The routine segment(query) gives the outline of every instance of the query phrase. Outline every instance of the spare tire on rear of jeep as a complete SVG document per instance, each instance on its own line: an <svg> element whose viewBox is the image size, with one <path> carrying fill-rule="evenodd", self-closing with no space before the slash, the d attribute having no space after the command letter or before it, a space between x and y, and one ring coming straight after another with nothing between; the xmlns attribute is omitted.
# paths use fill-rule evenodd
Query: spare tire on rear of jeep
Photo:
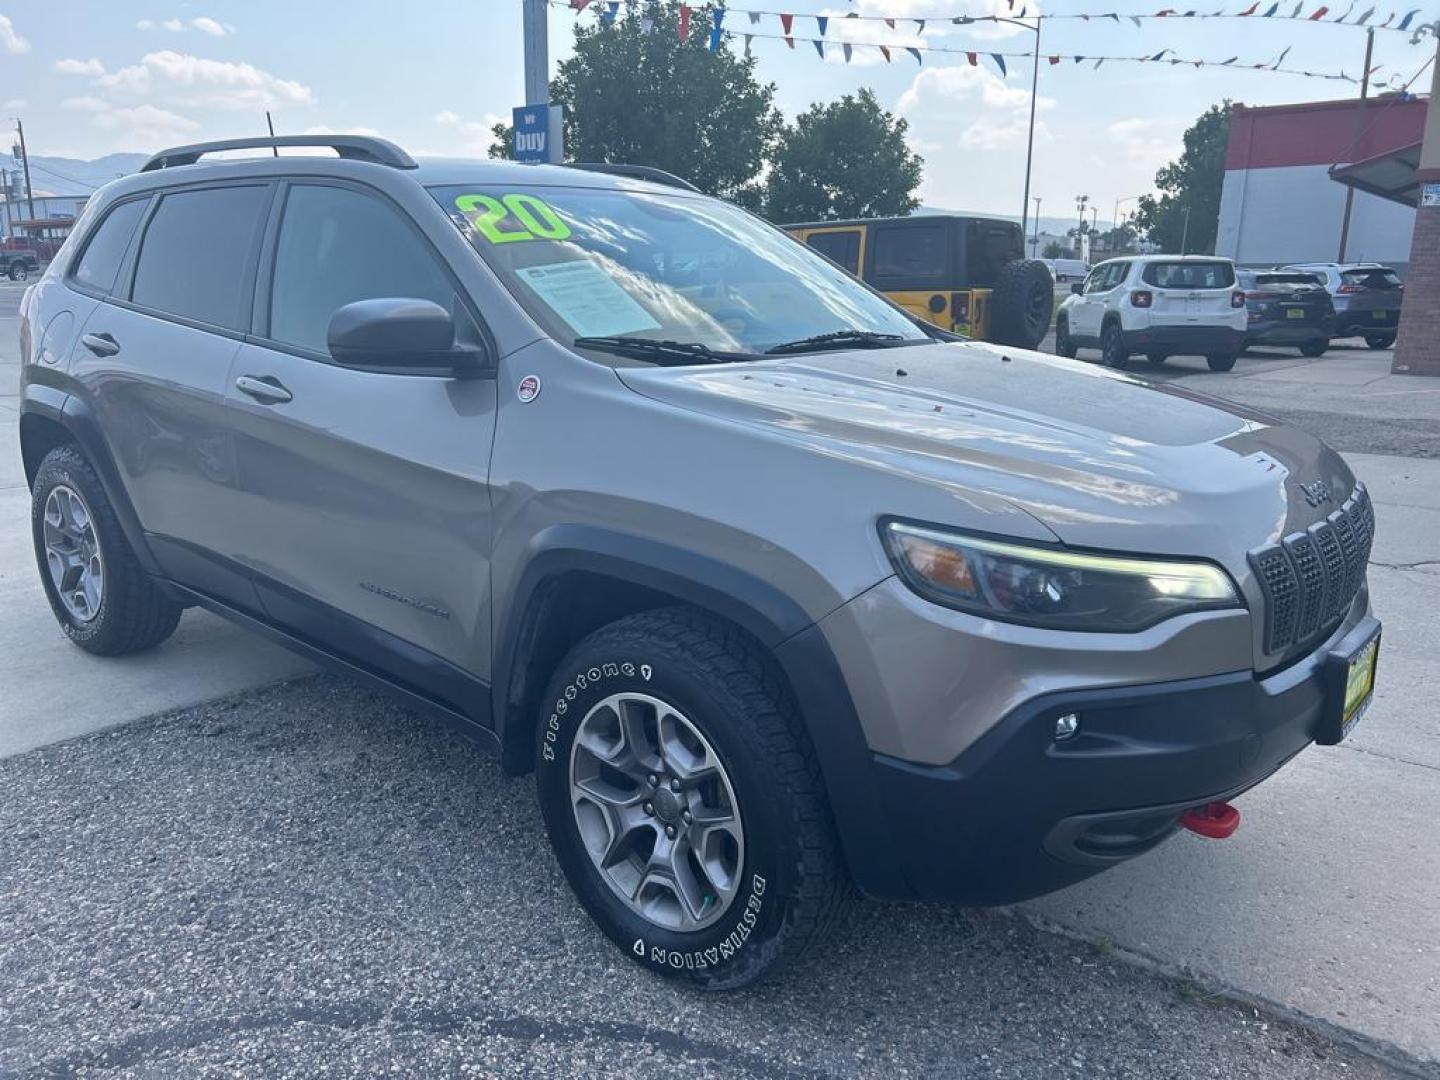
<svg viewBox="0 0 1440 1080"><path fill-rule="evenodd" d="M1006 264L999 275L991 302L991 337L994 342L1029 349L1035 349L1049 332L1054 302L1054 281L1048 268L1040 260L1016 259Z"/></svg>

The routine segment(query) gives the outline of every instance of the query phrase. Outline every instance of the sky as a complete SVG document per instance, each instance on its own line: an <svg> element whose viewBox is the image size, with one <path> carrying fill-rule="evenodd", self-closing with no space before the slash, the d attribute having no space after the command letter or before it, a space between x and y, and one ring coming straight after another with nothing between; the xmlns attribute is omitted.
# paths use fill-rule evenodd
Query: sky
<svg viewBox="0 0 1440 1080"><path fill-rule="evenodd" d="M0 0L0 117L22 116L31 153L91 159L115 151L149 152L173 144L262 132L268 108L280 133L360 131L385 135L414 153L485 154L491 124L523 100L521 0L423 0L405 5L357 0L196 0ZM1077 196L1088 195L1103 221L1133 210L1136 196L1153 190L1155 170L1180 153L1182 133L1207 107L1227 98L1255 106L1354 96L1357 86L1274 73L1150 64L1047 63L1045 55L1142 55L1168 48L1188 59L1270 61L1289 46L1285 67L1356 74L1362 66L1365 34L1355 28L1280 19L1111 21L1057 18L1044 24L1032 185L1045 217L1073 214ZM920 195L926 206L1020 215L1032 68L1029 60L1009 59L1004 79L985 53L1030 51L1030 31L991 25L958 27L937 18L1007 11L1004 0L733 0L726 28L752 29L741 9L793 10L796 35L816 37L814 14L830 14L828 40L953 47L980 51L981 65L971 67L963 54L926 53L922 64L897 49L888 65L876 48L857 47L847 65L835 46L823 61L808 43L755 39L759 77L776 85L777 103L788 118L818 102L871 86L884 105L909 120L911 146L926 159ZM1434 43L1411 45L1409 34L1377 33L1374 80L1404 83L1433 55ZM1086 12L1152 13L1170 0L1014 0L1053 15ZM571 51L575 13L553 6L548 13L551 69ZM1440 19L1438 0L1374 0L1382 17L1422 4L1422 18ZM850 13L896 17L898 27L841 18ZM1249 0L1206 0L1206 9L1238 10ZM754 31L780 34L778 20L767 14ZM903 19L928 18L923 38ZM1340 13L1351 0L1324 0ZM1307 14L1323 0L1304 0ZM1428 89L1428 72L1414 88Z"/></svg>

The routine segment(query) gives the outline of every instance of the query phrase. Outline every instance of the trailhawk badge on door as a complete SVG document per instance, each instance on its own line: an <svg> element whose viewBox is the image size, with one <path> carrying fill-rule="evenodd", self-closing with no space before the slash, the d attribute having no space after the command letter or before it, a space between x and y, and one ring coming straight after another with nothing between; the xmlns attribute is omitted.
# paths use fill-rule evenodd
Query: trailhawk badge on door
<svg viewBox="0 0 1440 1080"><path fill-rule="evenodd" d="M541 388L541 383L538 377L534 375L527 375L520 380L517 389L517 396L520 402L525 403L531 402L539 395Z"/></svg>

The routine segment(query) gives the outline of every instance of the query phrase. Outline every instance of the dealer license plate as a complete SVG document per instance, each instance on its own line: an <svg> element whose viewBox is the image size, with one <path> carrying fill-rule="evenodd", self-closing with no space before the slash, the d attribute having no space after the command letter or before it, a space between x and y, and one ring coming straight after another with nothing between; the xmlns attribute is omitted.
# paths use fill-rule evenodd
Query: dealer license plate
<svg viewBox="0 0 1440 1080"><path fill-rule="evenodd" d="M1324 668L1324 703L1314 731L1314 741L1321 745L1336 745L1346 738L1365 714L1373 700L1382 627L1374 619L1367 619L1365 625L1358 627L1327 658Z"/></svg>
<svg viewBox="0 0 1440 1080"><path fill-rule="evenodd" d="M1305 315L1305 310L1302 308L1289 308L1286 313L1286 317L1290 319L1303 319Z"/></svg>
<svg viewBox="0 0 1440 1080"><path fill-rule="evenodd" d="M1379 310L1377 311L1372 311L1372 315L1375 321L1379 322L1383 322L1388 320L1390 312L1386 310Z"/></svg>
<svg viewBox="0 0 1440 1080"><path fill-rule="evenodd" d="M1367 710L1373 697L1376 665L1380 640L1377 634L1349 661L1346 678L1341 729L1342 738L1349 733Z"/></svg>

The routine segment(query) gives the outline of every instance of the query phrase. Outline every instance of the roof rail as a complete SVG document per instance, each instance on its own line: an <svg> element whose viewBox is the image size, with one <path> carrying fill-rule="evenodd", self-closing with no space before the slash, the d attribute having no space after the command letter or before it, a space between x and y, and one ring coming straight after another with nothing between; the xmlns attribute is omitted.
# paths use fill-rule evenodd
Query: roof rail
<svg viewBox="0 0 1440 1080"><path fill-rule="evenodd" d="M232 150L292 147L327 147L335 150L339 157L408 169L417 167L415 162L402 148L387 140L371 136L351 135L296 135L292 136L264 136L206 142L170 148L153 155L141 168L141 173L177 166L194 164L205 154Z"/></svg>
<svg viewBox="0 0 1440 1080"><path fill-rule="evenodd" d="M689 182L671 173L649 166L641 165L606 163L566 163L572 168L640 179L663 185L700 193L700 189Z"/></svg>

